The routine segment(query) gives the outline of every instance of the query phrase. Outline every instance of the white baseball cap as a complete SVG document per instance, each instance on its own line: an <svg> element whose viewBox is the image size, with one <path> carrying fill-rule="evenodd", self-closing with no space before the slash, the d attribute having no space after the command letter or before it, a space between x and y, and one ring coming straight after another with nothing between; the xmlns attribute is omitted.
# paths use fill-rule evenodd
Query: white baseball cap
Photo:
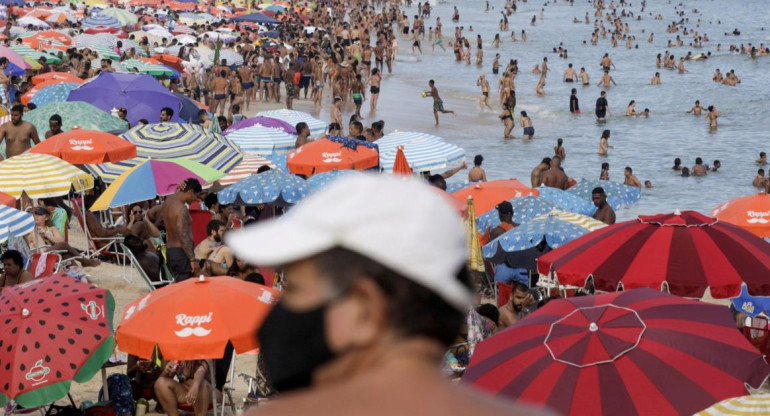
<svg viewBox="0 0 770 416"><path fill-rule="evenodd" d="M455 277L467 260L466 238L461 218L441 193L418 180L381 175L363 174L340 178L323 190L301 202L282 217L229 233L225 238L237 257L256 265L277 266L307 258L336 247L344 248L369 258L434 292L451 305L463 311L472 305L472 292Z"/></svg>

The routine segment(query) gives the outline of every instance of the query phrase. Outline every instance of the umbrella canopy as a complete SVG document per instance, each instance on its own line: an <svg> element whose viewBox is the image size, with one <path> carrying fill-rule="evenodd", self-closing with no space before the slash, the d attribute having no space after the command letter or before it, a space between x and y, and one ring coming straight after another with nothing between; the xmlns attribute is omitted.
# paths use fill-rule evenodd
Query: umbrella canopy
<svg viewBox="0 0 770 416"><path fill-rule="evenodd" d="M52 136L29 150L32 153L50 154L73 164L94 164L119 161L136 157L137 153L135 145L114 135L98 131L75 129Z"/></svg>
<svg viewBox="0 0 770 416"><path fill-rule="evenodd" d="M229 66L238 66L242 65L244 61L242 55L230 49L223 49L219 51L219 57L218 55L219 62L214 62L214 54L210 55L208 59L210 64L218 65L219 64L224 65L225 63Z"/></svg>
<svg viewBox="0 0 770 416"><path fill-rule="evenodd" d="M593 278L595 289L602 291L613 291L621 288L630 289L639 287L666 288L674 295L701 298L708 287L713 298L728 298L738 296L744 281L748 286L749 292L755 295L770 295L770 283L766 278L770 273L770 244L741 228L692 211L641 217L637 219L612 225L577 239L539 258L538 269L542 275L552 274L561 285L584 286L589 276Z"/></svg>
<svg viewBox="0 0 770 416"><path fill-rule="evenodd" d="M156 290L126 306L122 321L117 330L117 343L122 351L144 358L151 358L157 345L164 359L177 360L189 360L221 358L229 341L238 354L258 348L257 331L280 295L278 291L264 286L225 276L213 278L189 279ZM151 326L154 331L146 331Z"/></svg>
<svg viewBox="0 0 770 416"><path fill-rule="evenodd" d="M99 46L110 48L118 39L114 34L106 33L95 33L91 34L87 33L78 35L73 38L74 43L80 48L91 48ZM138 52L141 49L137 49Z"/></svg>
<svg viewBox="0 0 770 416"><path fill-rule="evenodd" d="M101 11L100 14L102 16L106 16L111 17L115 19L119 22L121 26L126 26L135 24L138 20L137 16L129 11L124 9L114 7L110 7Z"/></svg>
<svg viewBox="0 0 770 416"><path fill-rule="evenodd" d="M526 197L514 198L508 201L512 204L513 210L513 221L518 224L521 224L557 209L557 205L549 200L534 196L524 196ZM496 209L492 209L477 217L479 232L484 233L500 225L499 213Z"/></svg>
<svg viewBox="0 0 770 416"><path fill-rule="evenodd" d="M583 215L556 210L534 218L525 222L503 234L483 247L484 257L496 263L500 263L504 261L509 253L526 250L538 246L544 239L548 247L555 249L577 238L596 230L606 227L604 223Z"/></svg>
<svg viewBox="0 0 770 416"><path fill-rule="evenodd" d="M171 121L177 121L181 106L179 99L161 85L156 79L149 75L125 74L102 72L100 75L70 93L68 101L81 101L89 103L107 112L114 108L122 107L129 109L127 117L133 126L141 119L153 121L158 120L161 109L165 107L171 108L174 112Z"/></svg>
<svg viewBox="0 0 770 416"><path fill-rule="evenodd" d="M381 153L382 153L397 149L397 147L402 146L409 142L417 140L423 142L444 142L445 140L441 137L419 132L411 132L395 131L397 132L389 133L376 141L379 147Z"/></svg>
<svg viewBox="0 0 770 416"><path fill-rule="evenodd" d="M392 169L392 173L397 175L412 176L413 172L407 160L403 150L403 146L398 146L396 151L396 155Z"/></svg>
<svg viewBox="0 0 770 416"><path fill-rule="evenodd" d="M162 54L154 55L153 54L152 58L160 62L164 65L168 66L178 71L184 71L184 67L183 64L185 61L178 57L174 55Z"/></svg>
<svg viewBox="0 0 770 416"><path fill-rule="evenodd" d="M66 82L64 83L57 83L48 85L34 93L29 98L28 103L33 103L39 107L43 106L49 103L66 102L70 92L78 88L80 83ZM24 101L24 97L28 94L22 97L22 101Z"/></svg>
<svg viewBox="0 0 770 416"><path fill-rule="evenodd" d="M607 196L607 200L615 210L619 209L624 205L631 205L637 202L642 194L639 188L629 186L616 182L601 180L592 180L582 179L578 184L568 189L567 192L575 194L588 201L592 201L592 192L594 188L599 187L603 188Z"/></svg>
<svg viewBox="0 0 770 416"><path fill-rule="evenodd" d="M289 153L287 157L287 166L290 173L311 176L315 174L329 171L350 169L357 170L366 170L377 166L379 156L376 144L366 142L355 139L332 136L310 142Z"/></svg>
<svg viewBox="0 0 770 416"><path fill-rule="evenodd" d="M540 198L552 201L556 204L559 209L583 215L591 216L595 213L596 208L592 201L589 201L575 194L556 188L542 186L537 188Z"/></svg>
<svg viewBox="0 0 770 416"><path fill-rule="evenodd" d="M732 299L731 303L735 309L753 318L760 314L770 312L770 297L751 296L748 292L747 286L743 285L739 296Z"/></svg>
<svg viewBox="0 0 770 416"><path fill-rule="evenodd" d="M322 190L335 181L340 178L352 175L362 174L358 171L354 170L333 170L313 175L312 177L308 178L306 182L311 192L316 192Z"/></svg>
<svg viewBox="0 0 770 416"><path fill-rule="evenodd" d="M198 102L187 96L181 93L174 93L175 96L180 100L181 106L180 114L179 115L180 119L189 123L195 123L200 122L201 119L199 115L199 112L202 108Z"/></svg>
<svg viewBox="0 0 770 416"><path fill-rule="evenodd" d="M277 128L282 129L285 133L297 136L296 127L282 120L270 117L256 116L241 121L233 124L224 131L223 134L227 135L232 132L256 125L260 125L264 127Z"/></svg>
<svg viewBox="0 0 770 416"><path fill-rule="evenodd" d="M712 210L711 216L723 221L734 224L755 234L760 237L770 237L770 194L763 193L737 198L729 201Z"/></svg>
<svg viewBox="0 0 770 416"><path fill-rule="evenodd" d="M251 126L228 132L225 136L234 142L244 152L262 155L272 154L273 152L282 153L287 153L295 148L296 136L287 133L283 130L279 128L266 127L260 124L256 124Z"/></svg>
<svg viewBox="0 0 770 416"><path fill-rule="evenodd" d="M770 414L770 394L758 394L756 395L750 395L728 399L722 401L694 415L695 416L758 416Z"/></svg>
<svg viewBox="0 0 770 416"><path fill-rule="evenodd" d="M50 41L63 45L72 45L72 38L66 34L56 31L42 31L36 33L29 37L23 39L24 43L36 40L45 42Z"/></svg>
<svg viewBox="0 0 770 416"><path fill-rule="evenodd" d="M249 176L219 192L218 197L220 203L225 204L237 203L251 205L274 203L278 205L293 205L306 196L309 191L306 181L296 176L275 169Z"/></svg>
<svg viewBox="0 0 770 416"><path fill-rule="evenodd" d="M66 83L70 83L80 85L84 83L84 81L76 77L74 77L67 79L61 79L64 77L51 77L42 82L40 82L35 85L21 97L22 103L26 105L38 92L50 86Z"/></svg>
<svg viewBox="0 0 770 416"><path fill-rule="evenodd" d="M24 191L31 198L43 198L60 196L68 194L73 186L77 192L93 188L93 177L68 163L56 157L44 154L28 153L23 153L0 162L0 191L11 195L18 199Z"/></svg>
<svg viewBox="0 0 770 416"><path fill-rule="evenodd" d="M284 109L264 111L257 114L257 116L273 118L281 120L296 128L296 124L300 122L306 122L310 130L310 138L316 139L321 137L325 134L326 128L326 123L313 117L306 113L300 111Z"/></svg>
<svg viewBox="0 0 770 416"><path fill-rule="evenodd" d="M219 183L224 186L229 186L253 174L256 174L258 169L263 166L267 166L272 169L277 168L271 161L261 156L245 153L241 162L226 174L226 176L219 180Z"/></svg>
<svg viewBox="0 0 770 416"><path fill-rule="evenodd" d="M425 138L416 138L399 145L403 147L403 151L411 169L415 172L426 172L460 165L465 160L465 150L455 145L442 141L438 141ZM385 172L391 172L395 163L396 155L399 148L392 148L388 150L380 150L380 164Z"/></svg>
<svg viewBox="0 0 770 416"><path fill-rule="evenodd" d="M17 52L10 48L4 46L0 46L0 57L4 57L8 59L10 63L11 63L23 70L29 69L31 68L30 64L25 61L24 57Z"/></svg>
<svg viewBox="0 0 770 416"><path fill-rule="evenodd" d="M78 77L70 73L66 72L50 72L42 74L33 76L31 79L33 85L37 86L38 85L50 81L66 82L70 82L82 84L84 81Z"/></svg>
<svg viewBox="0 0 770 416"><path fill-rule="evenodd" d="M20 237L30 233L34 230L35 225L33 216L29 213L4 205L0 205L0 243L6 242L11 235Z"/></svg>
<svg viewBox="0 0 770 416"><path fill-rule="evenodd" d="M36 128L38 132L46 132L49 128L49 120L52 115L57 114L62 117L62 130L66 131L78 127L87 130L110 131L122 131L127 129L129 125L125 121L106 112L90 104L83 102L49 102L49 103L35 109L24 114L24 120L33 124Z"/></svg>
<svg viewBox="0 0 770 416"><path fill-rule="evenodd" d="M136 59L130 59L122 62L127 71L150 75L156 77L172 77L175 72L171 69L162 65L151 63Z"/></svg>
<svg viewBox="0 0 770 416"><path fill-rule="evenodd" d="M123 173L112 183L90 208L93 211L101 211L109 208L122 206L155 198L157 196L165 196L173 193L181 182L188 178L196 178L201 184L212 183L225 175L221 172L196 162L186 159L170 159L166 160L147 160Z"/></svg>
<svg viewBox="0 0 770 416"><path fill-rule="evenodd" d="M738 332L728 310L724 306L688 300L649 289L638 289L596 296L573 297L566 300L554 300L530 316L477 345L463 381L494 394L551 407L565 415L690 415L720 400L746 394L745 382L757 388L770 374L770 368L755 348Z"/></svg>
<svg viewBox="0 0 770 416"><path fill-rule="evenodd" d="M91 28L101 26L120 28L124 25L115 17L100 13L88 17L82 21L82 28Z"/></svg>
<svg viewBox="0 0 770 416"><path fill-rule="evenodd" d="M19 18L16 22L18 25L24 27L31 26L35 28L49 28L50 26L49 24L42 20L32 16L24 16L26 17Z"/></svg>
<svg viewBox="0 0 770 416"><path fill-rule="evenodd" d="M263 14L258 12L253 13L234 17L229 20L234 21L239 21L256 23L261 24L276 24L280 22L275 19L268 17Z"/></svg>
<svg viewBox="0 0 770 416"><path fill-rule="evenodd" d="M65 272L56 275L5 288L0 293L0 321L4 322L3 347L0 351L0 381L0 406L12 400L25 407L30 408L54 402L67 394L72 380L81 383L88 381L97 373L113 352L114 345L112 321L114 301L109 291L76 280Z"/></svg>
<svg viewBox="0 0 770 416"><path fill-rule="evenodd" d="M516 179L508 179L506 180L497 180L472 184L452 193L451 197L463 203L467 200L468 196L473 197L477 214L485 213L491 210L500 202L520 197L531 195L538 195L538 191L526 186Z"/></svg>

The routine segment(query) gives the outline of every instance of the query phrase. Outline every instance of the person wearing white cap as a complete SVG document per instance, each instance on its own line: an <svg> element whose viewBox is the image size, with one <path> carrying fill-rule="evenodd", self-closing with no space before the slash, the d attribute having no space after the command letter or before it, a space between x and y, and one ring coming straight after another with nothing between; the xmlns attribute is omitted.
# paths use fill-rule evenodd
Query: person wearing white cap
<svg viewBox="0 0 770 416"><path fill-rule="evenodd" d="M260 352L273 386L283 395L257 412L261 415L473 415L519 415L542 414L457 385L443 378L439 369L444 354L460 332L473 296L466 266L466 239L460 218L438 192L417 180L369 175L342 178L296 206L283 217L230 233L226 239L238 258L263 266L283 266L285 282L283 297L267 317L259 332Z"/></svg>

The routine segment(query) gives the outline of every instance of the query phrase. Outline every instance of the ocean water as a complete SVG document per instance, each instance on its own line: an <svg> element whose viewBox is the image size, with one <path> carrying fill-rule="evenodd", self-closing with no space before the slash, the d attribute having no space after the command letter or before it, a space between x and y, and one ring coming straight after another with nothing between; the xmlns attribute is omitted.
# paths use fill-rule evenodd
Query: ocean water
<svg viewBox="0 0 770 416"><path fill-rule="evenodd" d="M640 202L617 213L622 221L641 215L692 209L705 213L729 199L758 191L750 185L758 167L754 162L760 151L770 151L768 111L770 56L754 58L728 53L729 44L770 44L770 15L764 12L766 3L761 0L718 0L686 1L686 8L675 2L649 1L644 14L640 14L641 2L635 1L623 8L636 14L633 19L626 18L638 49L627 50L622 41L613 49L608 36L593 47L590 42L595 12L588 1L519 2L518 12L508 18L511 31L527 30L528 43L510 41L510 32L500 33L503 44L498 48L491 47L504 4L502 0L489 1L494 10L485 13L485 0L469 0L437 3L426 26L435 26L435 17L441 16L447 51L432 51L426 33L422 55L411 55L411 41L399 36L399 51L393 74L385 76L377 114L368 114L368 100L362 110L366 124L384 118L387 133L396 129L436 134L466 149L470 166L475 154L482 154L488 179L517 178L528 184L530 171L544 157L552 155L557 138L564 138L567 157L563 166L570 177L598 179L602 162L610 163L610 179L623 182L623 168L630 165L641 181L650 180L654 188L644 189ZM492 74L491 67L495 53L500 53L502 66L511 59L518 59L520 72L516 79L517 103L515 136L521 136L517 113L527 111L537 131L532 141L504 140L497 87L499 76ZM604 53L609 53L617 68L610 73L618 84L607 91L611 114L605 124L596 123L594 105L602 88L595 86L601 75L599 62ZM674 13L684 9L691 35L681 36L686 45L692 41L693 29L711 38L702 48L682 47L667 48L666 43L678 35L664 33L667 25L682 18ZM459 8L464 33L473 47L471 65L456 61L448 41L453 40L455 24L451 22L453 5ZM711 52L713 57L704 61L685 61L686 74L655 67L655 56L668 50L678 58L691 50L694 54ZM683 178L671 169L675 157L681 157L684 166L692 166L697 156L710 165L717 158L722 164L720 171L701 178ZM435 80L446 109L458 111L457 116L441 114L441 127L434 128L431 99L419 96L430 78ZM722 113L717 130L711 132L706 118L685 114L698 98L703 106L715 105ZM475 82L482 72L489 78L492 91L490 99L495 111L479 111L480 90ZM585 67L591 79L591 87L561 82L568 63L577 69ZM547 56L550 69L544 97L536 97L534 89L540 76L529 72ZM711 82L711 76L717 67L724 73L733 68L742 81L736 88ZM612 129L610 144L614 146L607 157L597 155L599 138L603 129ZM577 88L583 115L575 116L569 113L570 88ZM624 117L627 104L634 99L637 111L650 108L651 118ZM479 33L484 41L484 63L480 67L475 64L476 38ZM561 59L552 49L562 43L569 52L569 59ZM653 86L648 84L656 71L661 72L662 85ZM466 181L467 172L460 172L449 181ZM725 36L736 27L742 32L740 36ZM328 120L327 103L318 116ZM653 44L646 42L650 32L656 33ZM406 10L411 18L416 12L416 5ZM529 25L533 15L539 18L535 27ZM592 24L582 23L587 11ZM717 43L723 44L722 52L716 52ZM662 13L664 20L653 18ZM622 9L616 1L618 15ZM572 23L576 16L581 23Z"/></svg>

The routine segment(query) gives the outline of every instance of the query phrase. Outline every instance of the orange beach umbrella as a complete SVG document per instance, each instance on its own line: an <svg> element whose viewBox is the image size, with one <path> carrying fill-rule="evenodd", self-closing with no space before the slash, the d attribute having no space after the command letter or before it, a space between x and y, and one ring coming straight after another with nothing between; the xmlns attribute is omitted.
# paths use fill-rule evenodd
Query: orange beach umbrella
<svg viewBox="0 0 770 416"><path fill-rule="evenodd" d="M335 170L344 170L348 169L361 170L376 167L379 163L379 155L376 145L354 139L338 137L327 137L306 144L288 154L287 159L287 166L290 173L311 176L315 174Z"/></svg>
<svg viewBox="0 0 770 416"><path fill-rule="evenodd" d="M397 175L408 176L414 173L409 165L405 155L403 151L403 146L398 146L396 155L393 167L393 174Z"/></svg>
<svg viewBox="0 0 770 416"><path fill-rule="evenodd" d="M472 196L476 209L475 214L479 216L494 208L500 202L509 200L513 198L533 195L537 196L540 193L535 189L528 187L516 179L505 179L486 182L474 183L451 194L453 198L461 202L465 203L468 197Z"/></svg>
<svg viewBox="0 0 770 416"><path fill-rule="evenodd" d="M52 136L31 148L30 153L40 153L52 155L73 164L99 164L109 162L116 162L137 157L136 145L117 136L99 131L83 130L76 128L69 131Z"/></svg>
<svg viewBox="0 0 770 416"><path fill-rule="evenodd" d="M80 78L70 73L66 72L50 72L42 74L32 77L32 84L36 86L42 83L49 81L55 80L59 82L72 82L82 84L84 81Z"/></svg>
<svg viewBox="0 0 770 416"><path fill-rule="evenodd" d="M711 216L723 221L736 225L762 238L770 237L770 194L764 193L737 198L729 201L712 210Z"/></svg>

